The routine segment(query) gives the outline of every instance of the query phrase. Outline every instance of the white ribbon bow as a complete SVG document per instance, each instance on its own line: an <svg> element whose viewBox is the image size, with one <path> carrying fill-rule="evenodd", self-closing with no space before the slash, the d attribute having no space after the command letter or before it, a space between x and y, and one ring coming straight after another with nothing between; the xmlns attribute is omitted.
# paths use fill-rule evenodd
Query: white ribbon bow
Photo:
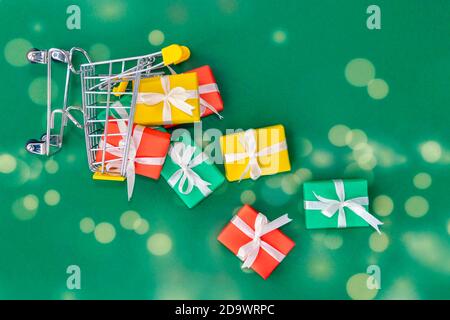
<svg viewBox="0 0 450 320"><path fill-rule="evenodd" d="M200 96L199 98L200 108L200 113L202 117L204 113L206 109L206 108L210 110L214 113L220 118L218 119L223 119L223 116L219 114L219 113L215 107L210 104ZM219 92L218 88L217 83L209 83L211 84L200 85L198 89L198 91L200 95L214 92ZM167 67L172 75L176 75L177 73L172 67L168 66Z"/></svg>
<svg viewBox="0 0 450 320"><path fill-rule="evenodd" d="M198 97L198 90L187 90L182 87L176 87L170 90L170 81L168 76L161 76L160 79L162 87L164 93L156 93L152 92L138 93L137 99L137 103L143 103L150 106L154 106L162 102L164 103L162 116L164 124L170 124L172 121L172 112L171 108L172 106L187 114L191 116L193 115L192 111L195 107L187 103L186 100L196 98Z"/></svg>
<svg viewBox="0 0 450 320"><path fill-rule="evenodd" d="M219 113L215 107L213 106L200 96L199 100L200 106L200 110L201 116L204 114L206 109L210 110L220 118L218 119L223 119L223 116L219 114ZM220 92L216 83L209 83L211 84L200 85L198 89L198 91L200 95L205 94L216 92Z"/></svg>
<svg viewBox="0 0 450 320"><path fill-rule="evenodd" d="M254 230L248 225L237 215L230 221L246 235L252 240L250 241L239 248L237 256L244 262L241 268L250 268L255 261L261 248L264 250L276 260L280 263L285 257L285 255L261 239L262 236L292 221L286 214L270 222L264 214L258 212L254 226Z"/></svg>
<svg viewBox="0 0 450 320"><path fill-rule="evenodd" d="M384 224L368 212L366 210L362 205L368 205L368 197L359 197L351 199L345 199L345 190L343 180L333 180L337 196L339 200L330 199L320 196L315 193L313 194L319 201L305 201L304 209L316 210L320 210L326 217L331 218L338 211L338 228L346 228L346 216L344 208L346 207L359 216L375 229L379 233L381 233L378 226Z"/></svg>
<svg viewBox="0 0 450 320"><path fill-rule="evenodd" d="M209 187L212 184L204 180L195 172L192 169L202 163L207 159L206 155L203 152L192 158L197 147L191 146L187 146L183 143L176 141L169 151L169 154L173 162L180 167L169 179L168 182L170 186L175 187L176 183L179 182L178 189L181 194L189 194L195 185L206 198L212 191Z"/></svg>
<svg viewBox="0 0 450 320"><path fill-rule="evenodd" d="M135 163L147 165L156 165L160 166L164 164L165 157L137 157L136 153L141 141L145 127L138 125L136 125L130 138L128 157L126 167L127 188L128 196L128 200L130 200L132 196L135 182ZM125 145L125 140L121 139L119 143L119 150L117 147L107 143L105 149L103 149L104 141L100 141L100 147L108 153L120 158L116 161L106 163L106 170L110 172L119 172L124 159ZM125 134L127 133L128 127L125 121L117 121L118 128L120 133Z"/></svg>
<svg viewBox="0 0 450 320"><path fill-rule="evenodd" d="M251 179L256 180L261 176L261 169L258 162L258 157L265 156L280 152L287 149L287 145L285 140L279 143L264 148L257 152L256 130L250 129L246 131L240 137L240 143L244 148L245 152L241 153L225 154L224 158L225 162L234 162L242 160L248 157L249 158L249 162L241 175L240 180L249 172Z"/></svg>

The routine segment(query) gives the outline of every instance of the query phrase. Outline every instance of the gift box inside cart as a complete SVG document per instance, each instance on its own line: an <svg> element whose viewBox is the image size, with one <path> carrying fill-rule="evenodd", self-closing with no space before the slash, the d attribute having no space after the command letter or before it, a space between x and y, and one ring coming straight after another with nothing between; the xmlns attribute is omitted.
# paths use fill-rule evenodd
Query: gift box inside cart
<svg viewBox="0 0 450 320"><path fill-rule="evenodd" d="M69 50L54 49L44 50L31 49L26 56L31 63L43 64L47 65L47 129L40 139L32 139L27 142L26 149L33 154L50 156L62 148L64 129L69 120L79 128L84 130L89 169L94 173L94 179L127 181L129 198L132 193L135 173L146 172L147 177L158 178L170 144L170 135L166 132L134 125L135 110L139 97L140 83L152 78L162 78L166 74L170 74L169 66L183 62L191 56L188 47L173 44L155 53L134 57L97 62L93 62L85 50L75 47ZM51 102L52 70L54 62L64 63L67 67L63 105L55 107ZM68 93L71 77L80 75L81 83L82 106L70 106L68 99ZM159 147L155 154L139 147L143 140L148 141L156 141ZM79 123L72 114L75 109L83 113L83 124ZM76 67L73 63L75 55L81 55L86 62ZM54 128L55 116L58 112L63 115L59 128ZM155 167L146 170L144 166Z"/></svg>

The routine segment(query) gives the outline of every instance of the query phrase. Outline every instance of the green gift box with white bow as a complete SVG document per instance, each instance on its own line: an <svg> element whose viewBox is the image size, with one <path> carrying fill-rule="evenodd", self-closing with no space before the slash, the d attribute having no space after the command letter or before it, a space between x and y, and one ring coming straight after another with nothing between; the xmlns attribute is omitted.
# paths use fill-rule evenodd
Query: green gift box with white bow
<svg viewBox="0 0 450 320"><path fill-rule="evenodd" d="M225 177L213 163L209 157L186 135L183 135L180 142L173 142L170 147L165 163L161 172L163 177L188 207L192 208L208 196L224 182Z"/></svg>
<svg viewBox="0 0 450 320"><path fill-rule="evenodd" d="M364 227L371 226L380 233L379 226L383 223L368 212L368 205L369 203L367 181L362 179L346 180L335 179L337 180L318 181L304 182L304 204L306 220L306 229L333 228Z"/></svg>

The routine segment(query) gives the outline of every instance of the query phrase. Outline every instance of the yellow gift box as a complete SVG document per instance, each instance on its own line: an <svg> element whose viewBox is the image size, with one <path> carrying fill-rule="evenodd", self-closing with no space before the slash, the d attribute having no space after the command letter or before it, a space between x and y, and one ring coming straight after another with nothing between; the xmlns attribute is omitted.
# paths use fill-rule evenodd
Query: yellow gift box
<svg viewBox="0 0 450 320"><path fill-rule="evenodd" d="M198 93L198 82L196 73L183 74L157 77L144 78L140 80L134 120L135 124L146 125L160 125L190 123L200 121L200 111Z"/></svg>
<svg viewBox="0 0 450 320"><path fill-rule="evenodd" d="M281 124L257 129L251 129L244 132L240 132L227 135L221 137L220 141L227 181L234 181L251 178L255 180L264 175L271 175L282 172L290 171L291 169L288 152L284 127Z"/></svg>

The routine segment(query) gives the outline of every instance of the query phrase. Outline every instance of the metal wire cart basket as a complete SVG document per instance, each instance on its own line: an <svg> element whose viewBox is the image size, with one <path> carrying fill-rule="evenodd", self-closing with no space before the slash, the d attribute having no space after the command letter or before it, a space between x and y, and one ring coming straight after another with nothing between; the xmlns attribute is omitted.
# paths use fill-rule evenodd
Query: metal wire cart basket
<svg viewBox="0 0 450 320"><path fill-rule="evenodd" d="M47 64L47 130L39 140L32 139L27 142L26 149L31 153L48 156L60 150L62 146L64 128L69 120L80 128L84 128L70 113L74 110L82 111L83 115L87 155L90 170L94 173L94 179L119 180L124 180L126 176L127 164L123 159L128 159L132 130L132 126L128 125L126 132L114 133L108 133L108 122L120 122L133 123L137 94L141 78L159 76L171 71L170 65L181 63L189 58L190 52L187 47L173 44L155 53L141 56L97 62L92 62L86 51L80 48L75 47L68 51L57 49L41 50L33 49L28 52L27 58L31 63ZM52 61L67 64L66 78L63 104L62 108L53 108L51 96L52 78ZM80 75L82 92L82 107L68 105L68 93L72 74ZM103 141L112 136L122 136L122 141L118 147L109 146ZM105 159L105 152L120 148L122 157L110 160ZM78 53L82 55L87 62L75 69L73 62L74 55ZM58 112L62 114L59 131L54 130L55 116ZM119 118L110 117L113 111L120 114ZM118 99L129 95L129 99ZM114 165L113 161L118 163L121 165ZM100 151L101 159L97 156Z"/></svg>

